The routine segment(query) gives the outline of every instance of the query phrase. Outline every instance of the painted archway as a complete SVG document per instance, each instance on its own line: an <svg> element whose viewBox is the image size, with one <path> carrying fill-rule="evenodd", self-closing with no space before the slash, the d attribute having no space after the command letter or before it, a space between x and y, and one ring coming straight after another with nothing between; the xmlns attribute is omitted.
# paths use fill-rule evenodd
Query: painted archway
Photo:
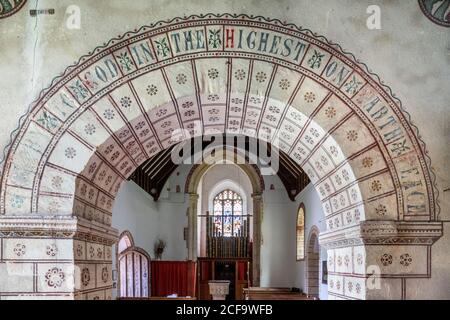
<svg viewBox="0 0 450 320"><path fill-rule="evenodd" d="M337 278L346 285L329 291L329 298L364 299L380 297L402 298L406 277L430 277L431 244L441 236L443 226L438 222L432 174L424 145L400 103L373 73L338 46L307 30L280 21L242 15L214 15L210 14L156 23L126 34L93 51L52 81L51 86L42 92L20 124L8 149L2 175L0 195L0 230L3 241L3 258L12 269L20 261L26 276L2 278L2 294L17 295L23 293L39 296L89 297L94 290L110 292L111 283L86 291L77 281L79 268L92 258L96 262L110 267L111 245L117 238L117 231L111 228L111 208L120 184L143 162L159 151L179 141L211 132L232 132L276 142L282 150L303 167L319 193L327 220L327 231L320 236L321 244L329 250L329 279ZM382 288L373 290L366 287L367 266L379 265ZM48 239L58 239L62 257L45 256ZM352 262L341 266L333 263L339 257ZM22 246L35 248L32 254L20 250ZM13 289L19 278L23 286ZM348 290L350 283L361 290Z"/></svg>

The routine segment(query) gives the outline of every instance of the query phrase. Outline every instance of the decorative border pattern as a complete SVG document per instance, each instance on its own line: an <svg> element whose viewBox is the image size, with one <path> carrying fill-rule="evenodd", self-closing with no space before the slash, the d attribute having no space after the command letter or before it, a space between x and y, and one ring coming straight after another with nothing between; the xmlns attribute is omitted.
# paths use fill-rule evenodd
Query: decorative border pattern
<svg viewBox="0 0 450 320"><path fill-rule="evenodd" d="M20 0L22 1L19 5L15 7L10 11L5 14L0 14L0 19L6 18L13 15L19 11L25 4L28 1L26 0Z"/></svg>
<svg viewBox="0 0 450 320"><path fill-rule="evenodd" d="M450 27L450 20L446 21L439 20L428 11L427 10L424 2L427 0L418 0L419 5L421 10L426 17L434 23L441 26L446 27ZM448 15L450 18L450 13Z"/></svg>

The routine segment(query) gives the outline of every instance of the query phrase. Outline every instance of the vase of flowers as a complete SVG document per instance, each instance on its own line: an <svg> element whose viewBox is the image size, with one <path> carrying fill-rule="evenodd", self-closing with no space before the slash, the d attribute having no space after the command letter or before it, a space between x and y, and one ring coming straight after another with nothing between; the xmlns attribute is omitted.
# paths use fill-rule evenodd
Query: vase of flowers
<svg viewBox="0 0 450 320"><path fill-rule="evenodd" d="M166 242L164 240L160 239L159 239L155 242L154 249L155 259L157 260L161 260L162 256L163 253L166 246Z"/></svg>

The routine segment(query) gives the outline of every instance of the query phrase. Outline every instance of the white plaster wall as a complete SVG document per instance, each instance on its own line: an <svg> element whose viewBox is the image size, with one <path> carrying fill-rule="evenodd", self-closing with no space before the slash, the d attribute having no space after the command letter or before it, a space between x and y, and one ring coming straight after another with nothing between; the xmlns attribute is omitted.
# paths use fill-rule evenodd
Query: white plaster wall
<svg viewBox="0 0 450 320"><path fill-rule="evenodd" d="M289 199L286 189L277 176L264 176L265 185L266 189L263 198L264 204L262 226L261 268L261 287L300 287L295 281L297 272L296 253L296 220L298 204ZM275 190L269 190L272 183Z"/></svg>
<svg viewBox="0 0 450 320"><path fill-rule="evenodd" d="M167 245L162 258L164 260L183 260L187 259L187 252L186 243L183 237L183 230L187 225L187 218L186 214L188 201L184 193L184 180L191 166L180 166L171 176L167 182L159 199L156 203L152 197L132 181L127 181L123 183L120 189L113 208L113 226L121 232L128 229L132 234L135 241L135 245L144 249L153 257L153 245L158 238L162 238L166 241ZM180 185L181 189L181 193L175 193L176 185ZM179 176L175 175L179 171Z"/></svg>

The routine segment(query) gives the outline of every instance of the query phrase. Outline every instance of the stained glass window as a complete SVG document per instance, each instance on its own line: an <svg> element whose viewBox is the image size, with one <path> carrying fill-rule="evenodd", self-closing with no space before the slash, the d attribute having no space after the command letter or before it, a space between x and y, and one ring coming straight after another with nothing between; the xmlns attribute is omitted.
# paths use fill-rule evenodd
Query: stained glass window
<svg viewBox="0 0 450 320"><path fill-rule="evenodd" d="M242 235L242 226L243 222L242 211L243 205L241 195L231 190L227 189L217 194L213 201L213 209L215 234L225 237L234 237Z"/></svg>
<svg viewBox="0 0 450 320"><path fill-rule="evenodd" d="M296 254L297 260L303 260L304 258L304 228L305 230L304 221L304 215L305 215L304 211L304 207L303 203L302 203L299 208L297 216L296 231L296 242L297 252Z"/></svg>

